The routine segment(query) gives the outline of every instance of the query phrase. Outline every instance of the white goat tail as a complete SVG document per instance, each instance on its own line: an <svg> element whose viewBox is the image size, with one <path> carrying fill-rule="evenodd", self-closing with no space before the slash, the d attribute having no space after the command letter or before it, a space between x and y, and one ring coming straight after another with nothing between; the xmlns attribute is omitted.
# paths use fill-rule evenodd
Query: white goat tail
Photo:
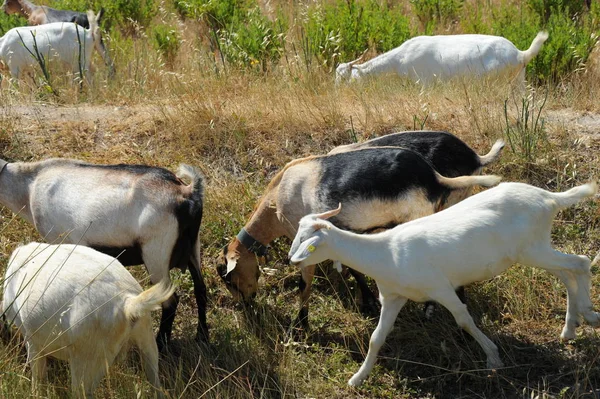
<svg viewBox="0 0 600 399"><path fill-rule="evenodd" d="M553 193L553 197L557 204L560 209L566 208L575 204L585 198L590 197L596 194L598 190L598 186L596 181L592 181L580 186L575 187L565 192L559 193Z"/></svg>
<svg viewBox="0 0 600 399"><path fill-rule="evenodd" d="M523 65L527 65L540 51L544 43L548 38L548 32L542 31L537 34L532 43L529 49L521 52Z"/></svg>
<svg viewBox="0 0 600 399"><path fill-rule="evenodd" d="M481 166L485 166L497 160L500 156L501 152L505 145L505 141L502 139L498 139L494 144L488 154L479 157Z"/></svg>
<svg viewBox="0 0 600 399"><path fill-rule="evenodd" d="M134 321L144 316L148 315L151 311L159 309L161 304L171 297L175 291L175 287L166 279L137 295L129 298L125 302L124 309L127 319Z"/></svg>
<svg viewBox="0 0 600 399"><path fill-rule="evenodd" d="M436 176L439 183L451 189L468 188L476 185L480 185L486 187L490 187L498 184L501 180L500 176L493 175L471 176L461 176L453 178L445 177L436 172Z"/></svg>

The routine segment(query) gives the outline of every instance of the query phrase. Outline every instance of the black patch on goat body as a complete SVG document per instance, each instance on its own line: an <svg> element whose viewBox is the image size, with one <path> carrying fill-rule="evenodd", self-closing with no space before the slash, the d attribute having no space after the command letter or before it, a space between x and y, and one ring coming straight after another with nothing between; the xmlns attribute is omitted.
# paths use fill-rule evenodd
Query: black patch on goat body
<svg viewBox="0 0 600 399"><path fill-rule="evenodd" d="M124 266L131 266L143 264L142 253L140 245L137 243L130 247L115 247L99 246L91 244L90 246L94 249L98 251L118 259L120 263Z"/></svg>
<svg viewBox="0 0 600 399"><path fill-rule="evenodd" d="M208 342L208 329L206 317L207 296L205 283L200 270L196 269L191 261L195 244L199 240L198 236L203 214L204 177L198 173L193 178L191 195L177 204L174 211L178 224L179 235L171 253L170 269L178 267L183 273L188 266L193 281L194 291L198 313L197 340ZM171 319L164 311L158 336L158 340L169 340L171 333L175 309ZM201 259L196 259L200 268Z"/></svg>
<svg viewBox="0 0 600 399"><path fill-rule="evenodd" d="M68 10L58 10L50 7L42 6L48 23L57 22L73 22L87 29L90 27L88 18L86 13L79 12Z"/></svg>
<svg viewBox="0 0 600 399"><path fill-rule="evenodd" d="M372 139L360 144L357 148L365 148L377 146L388 146L401 147L409 149L419 153L429 162L430 162L439 173L447 177L454 177L466 175L472 175L475 171L481 167L479 155L472 150L469 146L460 139L449 132L439 131L411 131L395 133Z"/></svg>
<svg viewBox="0 0 600 399"><path fill-rule="evenodd" d="M430 202L434 203L450 190L441 185L438 181L433 168L422 156L411 150L403 148L369 148L361 150L335 154L317 159L321 172L317 196L320 204L324 204L325 209L335 209L339 203L344 203L355 200L359 201L380 200L393 201L414 189L422 189Z"/></svg>
<svg viewBox="0 0 600 399"><path fill-rule="evenodd" d="M175 206L174 213L178 223L179 234L171 256L170 265L171 269L177 267L184 271L188 264L189 260L192 255L193 248L197 240L203 214L203 201L204 183L202 175L198 175L193 184L194 189L189 197L180 202ZM182 182L175 176L178 182Z"/></svg>

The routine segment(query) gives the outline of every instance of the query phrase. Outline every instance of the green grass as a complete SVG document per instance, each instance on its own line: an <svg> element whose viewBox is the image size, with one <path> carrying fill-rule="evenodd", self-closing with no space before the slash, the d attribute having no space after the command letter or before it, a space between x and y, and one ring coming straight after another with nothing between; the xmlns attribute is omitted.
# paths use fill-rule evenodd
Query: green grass
<svg viewBox="0 0 600 399"><path fill-rule="evenodd" d="M285 264L289 241L281 238L273 244L268 267L276 269L274 276L263 275L255 313L248 315L234 302L215 272L217 253L242 227L272 176L288 161L307 155L325 153L335 146L396 131L416 128L450 130L483 155L497 138L514 133L524 147L505 148L500 161L485 170L503 176L505 181L522 181L552 190L564 190L598 175L599 138L556 114L599 114L597 71L576 71L567 65L558 78L546 79L535 71L549 71L546 61L529 72L529 81L539 85L520 96L496 81L442 83L427 89L392 77L335 88L331 71L333 54L340 54L338 38L325 47L313 46L328 32L302 32L300 21L310 21L316 11L302 4L288 9L282 1L273 3L274 10L260 9L269 22L278 11L285 14L288 25L273 27L256 14L247 37L256 37L257 26L273 29L269 34L286 34L282 49L253 64L222 59L213 29L200 14L180 20L180 12L168 1L163 8L139 10L153 16L133 34L115 18L106 40L118 69L114 80L96 56L94 80L80 94L78 85L49 68L59 99L47 95L29 77L13 86L4 81L0 93L0 157L10 160L36 160L54 156L71 157L102 163L145 163L175 169L181 161L201 167L209 180L202 231L204 276L208 287L211 342L199 348L193 341L196 325L191 277L172 272L181 294L180 310L175 322L174 354L160 360L163 385L173 398L390 397L544 397L579 398L600 386L598 332L584 324L577 339L564 344L558 340L566 306L566 289L549 274L517 265L496 279L467 287L468 305L478 325L497 344L506 367L494 373L485 369L485 356L477 344L457 327L450 313L440 308L431 322L424 319L421 305L411 303L403 309L371 375L361 388L348 388L346 382L362 363L376 322L355 311L356 285L326 267L317 274L310 306L310 332L294 341L286 332L297 311L297 270ZM511 33L521 49L528 46L541 24L533 11L517 2L464 2L463 6L428 19L431 32L463 32L478 26L483 33ZM589 200L559 214L553 228L553 244L565 252L594 256L600 249L598 203ZM0 397L28 397L31 386L21 343L7 338L0 346ZM152 393L133 353L114 367L96 394L99 398L148 397ZM17 244L40 239L32 226L2 208L0 215L0 273ZM362 43L348 43L347 54L362 52L366 45L381 52L397 43L374 40L387 17L366 7L361 21L372 21L360 32ZM65 364L53 361L46 397L68 397L69 377ZM173 63L164 69L166 53L156 46L155 25L175 29L181 45L169 53ZM421 22L408 5L390 4L390 9L407 17L393 30L423 33ZM323 2L320 19L332 25L357 22L346 13L335 19L336 2ZM525 124L523 97L535 94L535 101L524 104L542 124ZM593 270L592 300L598 308L598 270ZM142 267L130 269L140 281L146 277ZM543 108L538 103L547 91L548 97ZM583 27L573 37L582 37Z"/></svg>

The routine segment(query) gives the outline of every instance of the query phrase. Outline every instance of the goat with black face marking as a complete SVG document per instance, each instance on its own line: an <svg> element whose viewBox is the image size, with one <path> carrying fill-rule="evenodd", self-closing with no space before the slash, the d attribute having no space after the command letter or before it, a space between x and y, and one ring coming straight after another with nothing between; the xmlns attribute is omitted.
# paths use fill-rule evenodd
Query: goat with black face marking
<svg viewBox="0 0 600 399"><path fill-rule="evenodd" d="M79 244L91 247L112 256L118 256L119 261L127 266L144 263L153 284L163 281L170 281L169 270L176 267L184 271L188 266L194 285L194 291L198 307L198 340L207 337L208 331L206 323L206 289L201 273L200 244L198 238L203 208L203 175L193 167L181 164L178 174L192 181L188 186L174 174L166 169L139 165L97 165L69 159L50 159L44 161L28 163L8 163L0 159L0 203L33 224L41 235L48 241ZM163 306L161 324L157 340L161 349L170 338L178 301L175 293Z"/></svg>
<svg viewBox="0 0 600 399"><path fill-rule="evenodd" d="M305 215L331 208L343 201L346 205L344 209L332 222L338 226L357 232L367 232L390 227L423 216L431 214L452 204L448 200L452 191L476 185L491 186L501 180L495 176L467 176L448 178L437 173L427 161L417 153L408 149L383 147L365 149L324 156L315 156L292 161L273 178L249 221L239 234L223 251L219 260L218 271L235 298L248 300L256 293L259 274L257 255L264 255L267 245L276 238L281 236L294 237L300 220ZM307 327L308 303L315 266L303 268L300 284L301 297L298 321ZM363 295L372 295L361 275L356 275Z"/></svg>

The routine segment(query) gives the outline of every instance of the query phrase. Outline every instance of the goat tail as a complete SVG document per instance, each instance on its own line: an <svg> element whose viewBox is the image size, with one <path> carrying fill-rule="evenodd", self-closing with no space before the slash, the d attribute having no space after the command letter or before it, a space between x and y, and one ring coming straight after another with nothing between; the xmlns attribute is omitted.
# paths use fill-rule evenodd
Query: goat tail
<svg viewBox="0 0 600 399"><path fill-rule="evenodd" d="M435 171L438 182L442 185L450 189L450 190L466 188L478 185L486 187L490 187L496 185L503 179L499 176L493 175L461 176L453 178L445 177L436 172Z"/></svg>
<svg viewBox="0 0 600 399"><path fill-rule="evenodd" d="M203 203L204 195L204 181L205 179L203 173L199 169L189 165L185 164L180 164L177 174L178 177L185 177L192 181L191 186L193 194L193 198L197 200L201 203Z"/></svg>
<svg viewBox="0 0 600 399"><path fill-rule="evenodd" d="M485 155L479 157L480 164L482 167L494 162L498 159L502 151L505 146L505 141L502 139L498 139L494 144L489 152Z"/></svg>
<svg viewBox="0 0 600 399"><path fill-rule="evenodd" d="M596 181L592 181L588 183L580 186L578 186L573 188L565 192L557 193L552 193L552 196L556 203L560 210L561 209L566 208L575 204L585 198L590 197L596 194L598 190L598 186Z"/></svg>
<svg viewBox="0 0 600 399"><path fill-rule="evenodd" d="M128 320L134 321L149 314L151 311L159 309L162 303L169 299L175 293L175 288L168 279L163 279L162 281L137 295L126 299L124 308L125 314Z"/></svg>
<svg viewBox="0 0 600 399"><path fill-rule="evenodd" d="M548 37L548 32L542 31L537 34L532 43L530 47L526 51L521 51L522 63L525 67L539 52L541 50L542 46Z"/></svg>

